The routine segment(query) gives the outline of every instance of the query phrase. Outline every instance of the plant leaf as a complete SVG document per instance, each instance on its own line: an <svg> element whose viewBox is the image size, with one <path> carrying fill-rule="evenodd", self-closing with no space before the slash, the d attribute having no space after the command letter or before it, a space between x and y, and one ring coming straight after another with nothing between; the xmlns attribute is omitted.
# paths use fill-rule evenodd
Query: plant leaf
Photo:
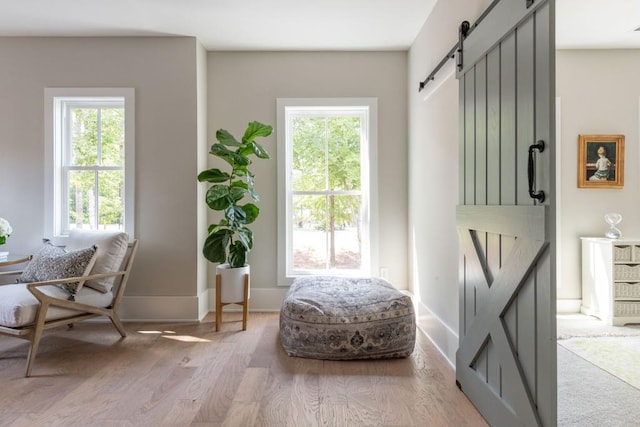
<svg viewBox="0 0 640 427"><path fill-rule="evenodd" d="M243 198L247 192L247 190L241 187L236 186L234 187L230 187L228 191L228 195L230 200L232 204L235 203Z"/></svg>
<svg viewBox="0 0 640 427"><path fill-rule="evenodd" d="M249 185L243 181L239 180L235 181L233 181L230 186L233 187L243 188L243 189L247 190L249 189Z"/></svg>
<svg viewBox="0 0 640 427"><path fill-rule="evenodd" d="M198 182L205 182L203 181L215 183L224 182L230 179L230 175L224 172L217 168L212 168L201 172L198 176Z"/></svg>
<svg viewBox="0 0 640 427"><path fill-rule="evenodd" d="M257 193L253 188L250 188L247 190L250 196L255 202L259 202L259 197Z"/></svg>
<svg viewBox="0 0 640 427"><path fill-rule="evenodd" d="M244 220L246 225L254 222L258 216L260 211L259 209L256 205L251 203L246 203L242 208L244 212L245 216Z"/></svg>
<svg viewBox="0 0 640 427"><path fill-rule="evenodd" d="M248 166L251 162L249 158L244 155L240 153L233 153L233 154L232 158L234 163L232 163L233 168L237 168L241 166Z"/></svg>
<svg viewBox="0 0 640 427"><path fill-rule="evenodd" d="M239 241L235 241L229 248L229 257L228 261L231 268L237 268L242 267L246 265L246 260L247 250L243 244Z"/></svg>
<svg viewBox="0 0 640 427"><path fill-rule="evenodd" d="M248 125L242 138L242 142L245 143L253 141L257 137L264 137L268 136L272 133L273 129L271 125L266 125L256 121L251 121Z"/></svg>
<svg viewBox="0 0 640 427"><path fill-rule="evenodd" d="M211 146L210 154L218 157L224 160L228 163L234 168L234 164L235 158L234 160L235 153L227 149L223 144L218 143Z"/></svg>
<svg viewBox="0 0 640 427"><path fill-rule="evenodd" d="M229 186L225 185L214 185L209 188L206 194L206 202L209 207L214 210L221 211L226 209L233 203L229 195Z"/></svg>
<svg viewBox="0 0 640 427"><path fill-rule="evenodd" d="M232 146L237 147L243 145L234 138L227 130L223 129L219 129L216 133L216 139L221 143L227 146Z"/></svg>
<svg viewBox="0 0 640 427"><path fill-rule="evenodd" d="M248 156L252 154L254 154L254 147L252 142L251 142L244 144L242 147L238 148L238 153L244 156Z"/></svg>
<svg viewBox="0 0 640 427"><path fill-rule="evenodd" d="M208 235L203 246L203 254L208 261L222 263L226 262L226 248L229 243L232 233L232 231L228 229L221 229Z"/></svg>
<svg viewBox="0 0 640 427"><path fill-rule="evenodd" d="M255 142L252 143L253 147L253 150L257 157L261 158L262 159L269 159L270 157L267 151L259 144Z"/></svg>
<svg viewBox="0 0 640 427"><path fill-rule="evenodd" d="M230 224L235 227L239 227L241 225L246 223L247 215L242 207L233 205L228 207L225 211L225 216L229 221Z"/></svg>
<svg viewBox="0 0 640 427"><path fill-rule="evenodd" d="M253 246L253 236L252 232L249 228L245 227L244 227L239 230L238 229L237 236L238 239L235 243L241 242L247 251L251 250Z"/></svg>

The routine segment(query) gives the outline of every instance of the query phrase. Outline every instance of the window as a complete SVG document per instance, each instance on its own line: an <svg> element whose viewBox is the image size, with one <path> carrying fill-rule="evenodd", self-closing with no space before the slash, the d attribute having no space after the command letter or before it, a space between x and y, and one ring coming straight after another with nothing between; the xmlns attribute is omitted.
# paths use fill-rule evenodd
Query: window
<svg viewBox="0 0 640 427"><path fill-rule="evenodd" d="M123 230L133 237L134 179L134 90L129 88L99 88L89 89L51 88L45 90L45 157L46 167L45 232L52 237L64 237L74 228L101 230Z"/></svg>
<svg viewBox="0 0 640 427"><path fill-rule="evenodd" d="M279 190L279 222L278 244L279 284L287 284L296 276L313 274L352 275L369 275L374 271L376 239L375 227L376 139L377 103L374 98L359 99L278 99L278 146Z"/></svg>

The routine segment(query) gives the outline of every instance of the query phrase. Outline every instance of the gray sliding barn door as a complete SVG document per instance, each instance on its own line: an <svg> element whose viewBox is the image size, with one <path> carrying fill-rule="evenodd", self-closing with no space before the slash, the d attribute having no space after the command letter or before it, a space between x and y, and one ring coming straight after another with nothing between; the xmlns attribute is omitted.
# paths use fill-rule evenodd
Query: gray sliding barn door
<svg viewBox="0 0 640 427"><path fill-rule="evenodd" d="M554 0L500 0L463 41L462 66L458 73L460 84L460 157L459 204L457 210L460 256L460 340L456 358L456 375L459 386L492 426L555 426L557 417L556 398L556 315L554 162L555 140L555 83Z"/></svg>

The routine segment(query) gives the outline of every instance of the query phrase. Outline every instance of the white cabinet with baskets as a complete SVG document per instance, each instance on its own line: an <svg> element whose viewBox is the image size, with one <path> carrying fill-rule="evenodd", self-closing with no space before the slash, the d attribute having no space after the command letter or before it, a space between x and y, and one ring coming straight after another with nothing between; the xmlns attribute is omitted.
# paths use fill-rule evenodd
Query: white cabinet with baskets
<svg viewBox="0 0 640 427"><path fill-rule="evenodd" d="M606 238L590 238L582 238L582 299L581 312L586 314L595 316L614 325L624 325L630 323L640 323L640 241L626 240L614 240Z"/></svg>

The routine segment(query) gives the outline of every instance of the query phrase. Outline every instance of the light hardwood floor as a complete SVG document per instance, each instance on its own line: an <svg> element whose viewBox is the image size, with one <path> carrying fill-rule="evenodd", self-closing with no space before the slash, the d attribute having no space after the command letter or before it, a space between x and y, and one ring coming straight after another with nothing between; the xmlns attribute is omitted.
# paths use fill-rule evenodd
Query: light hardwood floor
<svg viewBox="0 0 640 427"><path fill-rule="evenodd" d="M454 371L420 331L414 352L408 359L335 362L288 357L278 342L278 313L249 313L248 331L242 332L239 313L225 313L221 331L216 333L212 314L200 323L125 323L128 336L122 340L111 325L106 323L82 323L69 330L63 328L46 332L41 342L31 378L23 378L28 346L25 341L9 337L0 337L0 425L5 426L299 426L486 426L484 420L455 385Z"/></svg>

